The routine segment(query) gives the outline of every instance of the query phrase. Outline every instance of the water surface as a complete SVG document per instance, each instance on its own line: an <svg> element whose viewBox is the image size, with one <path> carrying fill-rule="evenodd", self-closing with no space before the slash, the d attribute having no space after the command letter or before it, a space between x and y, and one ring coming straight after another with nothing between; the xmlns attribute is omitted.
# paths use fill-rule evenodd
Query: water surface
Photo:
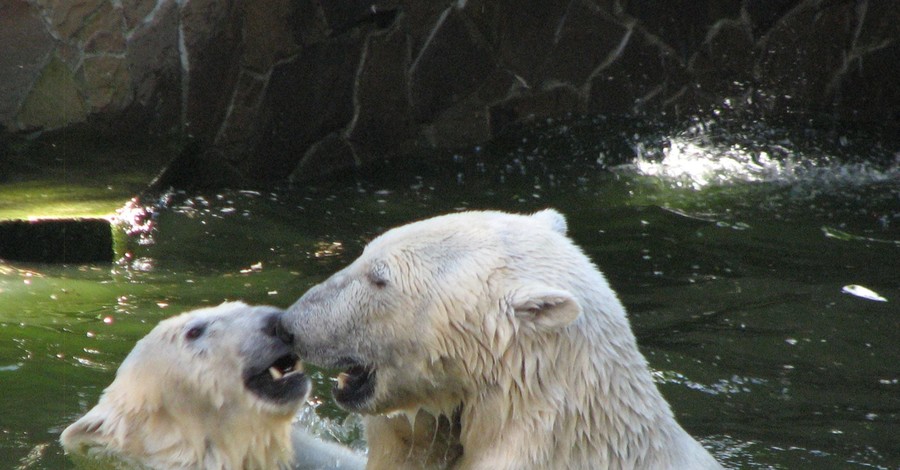
<svg viewBox="0 0 900 470"><path fill-rule="evenodd" d="M56 441L62 429L93 405L133 343L166 316L228 299L287 307L307 289L357 257L366 242L392 226L450 211L487 208L526 212L554 206L568 216L570 234L606 274L627 307L640 344L679 420L726 464L735 468L900 468L900 288L900 176L895 145L883 136L800 129L791 132L760 125L735 129L697 121L681 127L642 126L594 118L548 123L427 166L433 155L424 150L419 161L395 161L354 176L301 189L168 195L152 220L153 232L133 238L127 254L115 265L68 266L0 264L0 460L16 468L70 468ZM328 373L316 372L317 394L302 420L323 434L360 446L356 421L330 404Z"/></svg>

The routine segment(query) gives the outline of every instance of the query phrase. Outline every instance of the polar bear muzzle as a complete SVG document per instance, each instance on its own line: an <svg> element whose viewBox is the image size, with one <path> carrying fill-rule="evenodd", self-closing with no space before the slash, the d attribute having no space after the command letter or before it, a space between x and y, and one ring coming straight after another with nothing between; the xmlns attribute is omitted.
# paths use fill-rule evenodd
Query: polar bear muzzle
<svg viewBox="0 0 900 470"><path fill-rule="evenodd" d="M256 339L249 342L250 346L243 350L244 362L242 377L244 386L256 396L267 402L278 405L293 405L305 399L311 389L311 381L306 375L298 355L294 352L291 344L279 330L281 311L276 311L258 319L263 323L255 328Z"/></svg>
<svg viewBox="0 0 900 470"><path fill-rule="evenodd" d="M290 352L273 358L273 354L260 358L259 362L249 365L243 370L244 383L246 388L262 399L278 404L285 404L303 400L309 392L311 387L310 381L304 372L303 366L297 355Z"/></svg>

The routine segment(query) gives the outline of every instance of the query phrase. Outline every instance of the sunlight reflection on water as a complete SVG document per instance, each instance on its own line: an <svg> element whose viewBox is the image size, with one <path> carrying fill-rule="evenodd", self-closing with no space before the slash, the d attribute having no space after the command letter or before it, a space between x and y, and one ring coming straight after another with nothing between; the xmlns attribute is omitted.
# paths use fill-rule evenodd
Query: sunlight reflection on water
<svg viewBox="0 0 900 470"><path fill-rule="evenodd" d="M739 133L729 128L730 122L705 121L695 123L683 131L647 141L639 139L633 145L635 160L623 166L633 168L640 174L668 180L678 186L698 190L706 187L759 182L788 184L801 183L813 183L826 186L857 185L896 181L900 178L900 152L886 148L872 148L872 157L860 162L852 147L868 148L866 139L844 136L826 138L818 134L805 138L789 135L780 129L769 127L761 121L741 125ZM836 140L837 146L827 148L823 147L827 140Z"/></svg>
<svg viewBox="0 0 900 470"><path fill-rule="evenodd" d="M783 183L812 182L829 185L859 185L895 181L900 177L900 157L887 167L879 167L868 162L846 163L828 155L813 159L781 146L782 155L774 158L768 151L752 151L738 144L727 146L706 144L684 137L671 137L659 160L640 153L632 166L642 175L667 179L678 185L698 190L713 185L722 186L731 184L760 182Z"/></svg>

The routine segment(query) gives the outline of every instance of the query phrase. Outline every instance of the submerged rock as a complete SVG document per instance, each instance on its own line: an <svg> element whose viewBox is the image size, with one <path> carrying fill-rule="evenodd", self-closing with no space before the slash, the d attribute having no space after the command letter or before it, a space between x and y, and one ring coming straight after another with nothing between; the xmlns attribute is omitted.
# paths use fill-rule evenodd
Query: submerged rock
<svg viewBox="0 0 900 470"><path fill-rule="evenodd" d="M28 262L55 263L79 263L112 262L114 258L113 239L112 233L113 227L110 220L102 218L75 218L71 219L49 219L0 221L0 259Z"/></svg>

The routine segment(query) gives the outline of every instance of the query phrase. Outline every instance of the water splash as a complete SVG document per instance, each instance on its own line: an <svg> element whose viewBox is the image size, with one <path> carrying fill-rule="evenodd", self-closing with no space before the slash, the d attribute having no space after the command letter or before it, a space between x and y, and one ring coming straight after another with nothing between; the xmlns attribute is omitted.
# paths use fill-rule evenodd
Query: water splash
<svg viewBox="0 0 900 470"><path fill-rule="evenodd" d="M728 186L745 183L773 183L783 185L810 183L822 187L857 186L881 183L895 183L900 181L900 151L892 152L882 148L871 148L872 155L853 154L866 148L863 143L851 144L850 137L838 137L834 148L825 148L817 143L802 142L780 131L767 128L764 123L754 123L736 132L711 122L703 122L690 127L686 130L664 138L658 143L637 141L634 146L635 158L632 164L623 166L645 176L653 177L677 187L699 190L709 187Z"/></svg>
<svg viewBox="0 0 900 470"><path fill-rule="evenodd" d="M359 452L365 452L367 448L362 417L358 415L351 414L342 420L331 419L317 414L316 409L321 403L311 402L298 413L293 420L293 424L302 428L311 434L325 440L341 443Z"/></svg>
<svg viewBox="0 0 900 470"><path fill-rule="evenodd" d="M675 136L670 140L661 160L649 159L639 155L633 166L640 174L669 180L677 185L698 190L710 186L724 186L740 183L765 182L788 184L802 182L813 182L831 185L858 185L897 181L900 177L900 158L888 167L879 167L867 162L843 163L827 156L814 159L789 151L781 158L773 158L767 151L751 152L737 144L727 147L708 146Z"/></svg>
<svg viewBox="0 0 900 470"><path fill-rule="evenodd" d="M138 197L133 198L116 212L115 221L129 237L136 239L139 245L149 245L155 243L152 235L156 228L156 222L159 212L169 207L176 193L168 191L147 202Z"/></svg>
<svg viewBox="0 0 900 470"><path fill-rule="evenodd" d="M655 177L672 181L677 186L687 187L698 190L711 185L724 185L740 182L752 182L769 180L784 172L783 165L772 159L765 151L754 156L737 145L726 148L711 148L683 138L673 137L669 141L660 160L645 157L643 152L639 152L633 167L642 175Z"/></svg>

